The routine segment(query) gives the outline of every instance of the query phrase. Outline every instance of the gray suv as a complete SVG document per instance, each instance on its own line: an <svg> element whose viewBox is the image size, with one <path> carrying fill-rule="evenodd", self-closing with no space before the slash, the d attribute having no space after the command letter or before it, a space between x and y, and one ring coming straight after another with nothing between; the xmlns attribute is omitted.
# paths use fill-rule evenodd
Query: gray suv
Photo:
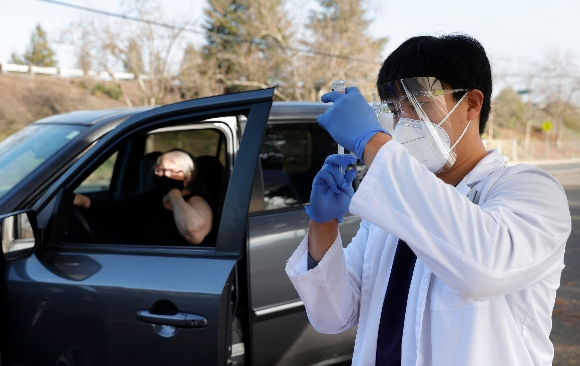
<svg viewBox="0 0 580 366"><path fill-rule="evenodd" d="M0 206L3 255L1 317L3 334L1 348L3 365L329 365L349 362L353 350L355 329L336 335L320 335L309 325L303 305L284 271L285 262L305 234L309 219L302 208L308 204L312 180L329 154L336 152L336 143L316 122L316 117L328 107L321 103L272 102L273 89L267 89L188 101L162 107L76 112L53 116L33 123L0 144ZM152 245L120 242L118 229L91 219L71 204L77 192L102 201L119 202L149 189L153 157L172 148L180 148L196 156L213 174L207 177L219 206L215 243L204 247L180 246L167 241ZM348 215L340 226L346 244L358 229L360 218ZM355 166L363 176L364 168Z"/></svg>

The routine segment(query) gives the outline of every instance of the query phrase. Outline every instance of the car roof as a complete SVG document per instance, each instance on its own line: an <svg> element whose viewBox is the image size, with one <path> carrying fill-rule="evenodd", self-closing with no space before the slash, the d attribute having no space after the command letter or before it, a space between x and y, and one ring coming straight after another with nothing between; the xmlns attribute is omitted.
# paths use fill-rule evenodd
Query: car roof
<svg viewBox="0 0 580 366"><path fill-rule="evenodd" d="M142 112L158 107L145 106L134 107L94 110L81 110L50 116L36 121L37 124L59 124L94 125L101 121L123 120ZM323 113L330 105L319 102L274 102L271 110L270 117L274 119L311 118Z"/></svg>
<svg viewBox="0 0 580 366"><path fill-rule="evenodd" d="M127 118L144 111L149 110L156 107L147 106L142 107L136 107L120 108L96 110L81 110L50 116L37 121L35 123L79 124L86 125L92 125L103 120L114 118L114 119Z"/></svg>

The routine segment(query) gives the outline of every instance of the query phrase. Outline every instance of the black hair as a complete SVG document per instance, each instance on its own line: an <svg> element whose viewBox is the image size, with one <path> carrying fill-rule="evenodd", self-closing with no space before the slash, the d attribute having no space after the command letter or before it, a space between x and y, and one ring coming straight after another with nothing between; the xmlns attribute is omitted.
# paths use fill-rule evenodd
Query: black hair
<svg viewBox="0 0 580 366"><path fill-rule="evenodd" d="M377 86L394 80L415 77L434 77L438 79L444 84L453 89L479 89L483 94L484 98L480 114L479 134L483 134L491 111L492 77L490 64L483 46L476 40L469 36L461 34L450 34L439 36L419 36L410 38L404 42L386 58L379 72L377 80ZM378 87L380 94L382 88ZM454 94L455 100L459 98Z"/></svg>

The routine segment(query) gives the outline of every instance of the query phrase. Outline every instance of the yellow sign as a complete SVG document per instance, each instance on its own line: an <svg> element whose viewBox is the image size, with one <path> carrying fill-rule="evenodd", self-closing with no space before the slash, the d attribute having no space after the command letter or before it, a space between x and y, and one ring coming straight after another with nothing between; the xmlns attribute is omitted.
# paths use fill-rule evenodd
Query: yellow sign
<svg viewBox="0 0 580 366"><path fill-rule="evenodd" d="M546 132L549 132L547 131L551 130L552 126L553 126L551 122L549 121L545 121L542 125L542 129Z"/></svg>

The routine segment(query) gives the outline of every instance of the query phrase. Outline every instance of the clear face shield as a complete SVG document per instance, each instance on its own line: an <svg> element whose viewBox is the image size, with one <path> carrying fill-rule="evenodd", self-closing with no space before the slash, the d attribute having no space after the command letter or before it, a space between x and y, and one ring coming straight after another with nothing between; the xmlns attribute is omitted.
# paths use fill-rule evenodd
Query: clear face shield
<svg viewBox="0 0 580 366"><path fill-rule="evenodd" d="M461 102L467 93L468 89L452 89L444 88L440 81L433 77L418 77L395 80L378 86L381 103L374 103L375 111L390 111L393 119L393 138L407 148L410 154L416 158L434 173L442 173L454 165L456 159L455 146L460 141L468 127L469 123L462 132L457 133L452 127L449 117Z"/></svg>

